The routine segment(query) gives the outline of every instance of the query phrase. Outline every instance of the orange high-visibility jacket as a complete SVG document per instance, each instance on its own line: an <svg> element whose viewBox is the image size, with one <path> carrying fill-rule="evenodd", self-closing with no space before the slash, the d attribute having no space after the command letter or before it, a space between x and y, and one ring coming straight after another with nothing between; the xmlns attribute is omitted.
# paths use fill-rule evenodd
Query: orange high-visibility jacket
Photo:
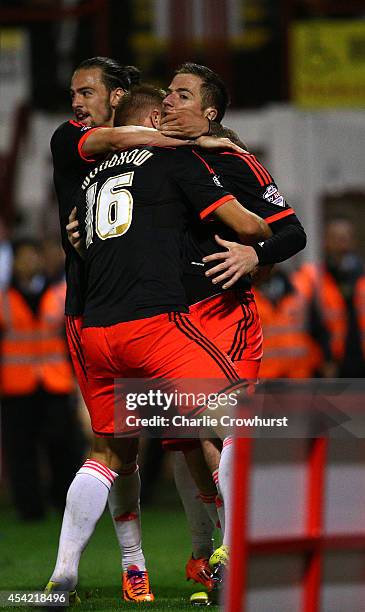
<svg viewBox="0 0 365 612"><path fill-rule="evenodd" d="M64 318L65 282L61 281L47 289L41 298L36 315L34 314L20 292L14 288L10 288L0 293L0 391L2 395L23 395L32 393L41 385L47 391L51 393L70 393L74 388L72 369L68 356L67 346L64 334Z"/></svg>
<svg viewBox="0 0 365 612"><path fill-rule="evenodd" d="M255 288L254 292L257 306L263 329L263 357L260 369L260 378L309 378L319 366L322 360L322 353L318 345L307 332L307 300L296 291L284 296L278 303L274 304L259 290Z"/></svg>
<svg viewBox="0 0 365 612"><path fill-rule="evenodd" d="M330 344L333 355L337 361L341 361L344 355L348 325L347 316L347 308L346 303L332 275L320 265L312 264L305 264L294 274L293 281L300 292L309 300L316 299L323 321L327 328L330 335ZM361 276L356 282L354 290L354 303L360 332L363 356L365 357L365 276Z"/></svg>

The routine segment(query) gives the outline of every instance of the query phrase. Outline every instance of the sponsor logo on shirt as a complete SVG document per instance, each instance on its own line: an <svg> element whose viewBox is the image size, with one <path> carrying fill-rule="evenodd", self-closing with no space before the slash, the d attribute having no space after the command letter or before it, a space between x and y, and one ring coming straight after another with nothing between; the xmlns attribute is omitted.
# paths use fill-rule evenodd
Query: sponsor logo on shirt
<svg viewBox="0 0 365 612"><path fill-rule="evenodd" d="M270 184L266 189L263 195L263 198L268 202L274 204L278 206L285 207L286 203L284 198L280 194L280 193L277 188L274 184Z"/></svg>
<svg viewBox="0 0 365 612"><path fill-rule="evenodd" d="M213 182L214 182L216 186L221 187L223 187L220 181L218 176L217 175L213 175Z"/></svg>
<svg viewBox="0 0 365 612"><path fill-rule="evenodd" d="M92 126L83 126L81 129L81 131L86 131L92 128Z"/></svg>

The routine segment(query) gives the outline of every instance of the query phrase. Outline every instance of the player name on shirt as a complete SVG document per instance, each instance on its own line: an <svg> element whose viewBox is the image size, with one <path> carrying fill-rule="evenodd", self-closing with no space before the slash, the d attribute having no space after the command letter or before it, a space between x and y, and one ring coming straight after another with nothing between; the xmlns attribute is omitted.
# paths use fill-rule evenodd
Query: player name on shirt
<svg viewBox="0 0 365 612"><path fill-rule="evenodd" d="M233 197L215 180L215 176L190 149L183 147L176 149L153 147L143 147L121 152L93 167L81 184L78 212L81 226L85 233L87 251L86 262L87 288L84 315L84 326L106 326L170 312L187 312L186 294L182 282L182 263L184 233L191 216L203 219L207 213Z"/></svg>
<svg viewBox="0 0 365 612"><path fill-rule="evenodd" d="M109 159L107 159L93 169L86 177L82 184L82 189L85 190L88 186L93 178L95 178L98 173L109 168L125 164L131 164L135 166L140 166L151 157L154 155L151 151L144 149L135 149L131 151L122 151L121 153L115 154Z"/></svg>

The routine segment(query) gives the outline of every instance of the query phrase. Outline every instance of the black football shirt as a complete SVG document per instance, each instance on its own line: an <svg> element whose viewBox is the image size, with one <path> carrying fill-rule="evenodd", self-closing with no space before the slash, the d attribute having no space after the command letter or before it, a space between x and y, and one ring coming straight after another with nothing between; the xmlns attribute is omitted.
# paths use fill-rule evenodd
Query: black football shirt
<svg viewBox="0 0 365 612"><path fill-rule="evenodd" d="M60 125L51 138L51 148L54 170L54 184L59 206L59 213L62 243L66 256L65 264L67 285L65 311L69 315L79 316L83 314L84 306L85 278L84 263L68 241L66 227L70 213L76 204L79 191L82 180L97 161L83 156L81 148L84 141L95 128L88 128L75 121L71 120Z"/></svg>
<svg viewBox="0 0 365 612"><path fill-rule="evenodd" d="M150 317L162 313L188 310L185 291L182 283L184 234L189 218L203 219L219 206L234 197L222 187L216 176L189 147L176 148L140 147L119 152L93 168L82 183L78 212L86 242L86 267L87 283L84 316L84 326L108 326L121 322Z"/></svg>
<svg viewBox="0 0 365 612"><path fill-rule="evenodd" d="M290 216L296 218L294 210L287 203L280 193L274 179L253 154L242 154L231 152L209 153L198 150L195 152L217 177L227 191L231 193L243 206L263 219L270 224ZM213 285L210 279L205 276L207 267L201 264L203 257L222 250L215 240L213 235L217 234L224 239L237 242L237 234L221 222L212 220L208 223L203 224L195 221L185 235L184 274L183 280L190 305L222 291L218 285ZM235 283L234 289L240 292L251 289L251 280L249 275Z"/></svg>

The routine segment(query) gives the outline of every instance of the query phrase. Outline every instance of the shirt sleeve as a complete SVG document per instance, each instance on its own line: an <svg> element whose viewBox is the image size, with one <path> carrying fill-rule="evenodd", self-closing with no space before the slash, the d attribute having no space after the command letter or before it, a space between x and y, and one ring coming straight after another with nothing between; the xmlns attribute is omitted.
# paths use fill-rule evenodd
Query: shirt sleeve
<svg viewBox="0 0 365 612"><path fill-rule="evenodd" d="M219 154L201 154L214 170L225 188L233 194L242 205L262 218L270 225L285 218L295 214L294 208L290 207L280 192L273 178L269 172L254 155L229 152L224 152Z"/></svg>
<svg viewBox="0 0 365 612"><path fill-rule="evenodd" d="M234 199L234 197L229 191L224 188L215 172L201 155L196 150L181 148L174 151L174 160L172 173L175 181L188 201L194 211L199 215L202 220L206 219L219 207L227 201Z"/></svg>
<svg viewBox="0 0 365 612"><path fill-rule="evenodd" d="M273 225L273 236L264 241L253 246L258 256L259 264L263 265L279 263L286 260L295 255L300 251L305 248L307 240L305 231L295 214L288 217L286 217Z"/></svg>
<svg viewBox="0 0 365 612"><path fill-rule="evenodd" d="M82 149L82 145L92 132L100 128L89 128L75 121L71 120L62 124L54 133L51 140L51 150L54 162L54 166L66 172L69 166L85 166L85 163L92 163L96 161L83 154Z"/></svg>

